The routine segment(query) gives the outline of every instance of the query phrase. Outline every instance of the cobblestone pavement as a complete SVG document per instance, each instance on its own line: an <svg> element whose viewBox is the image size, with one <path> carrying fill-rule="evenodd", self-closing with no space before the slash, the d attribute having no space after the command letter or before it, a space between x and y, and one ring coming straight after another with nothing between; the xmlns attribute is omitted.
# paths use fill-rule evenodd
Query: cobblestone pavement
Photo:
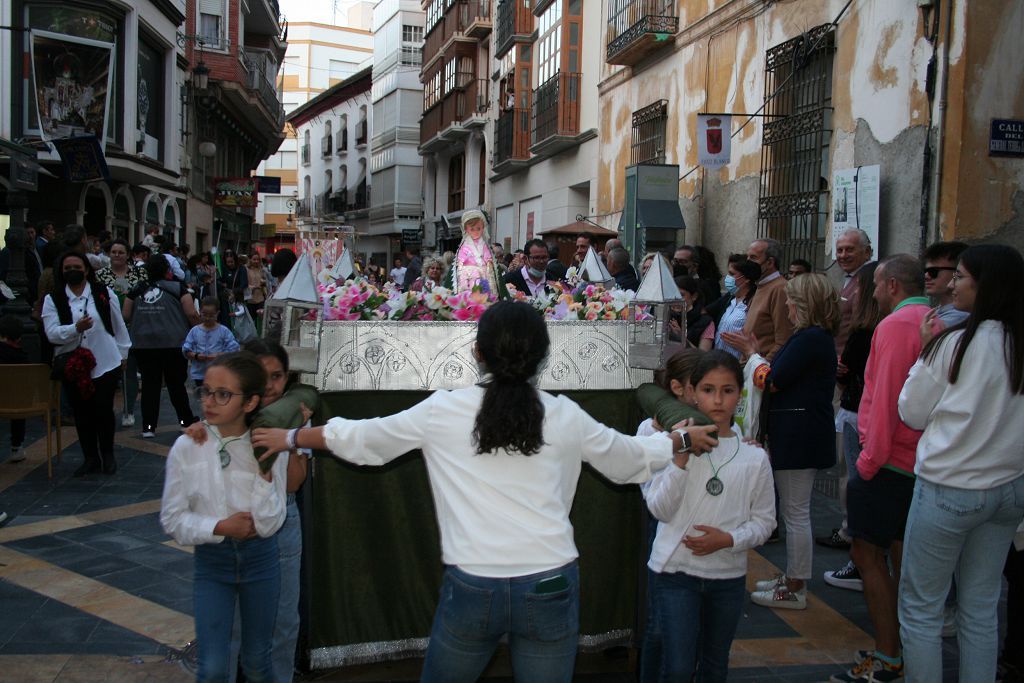
<svg viewBox="0 0 1024 683"><path fill-rule="evenodd" d="M158 519L165 456L178 431L170 423L159 429L156 439L142 440L137 428L119 429L116 440L117 474L71 478L82 458L73 427L63 427L64 453L54 465L53 480L47 479L44 434L40 421L29 421L27 461L9 464L9 423L0 421L0 509L10 516L0 535L0 682L141 681L192 681L192 676L180 661L180 650L193 636L190 549L179 546L162 532ZM808 610L778 612L746 603L732 654L730 681L821 681L849 666L854 650L871 646L869 621L862 594L826 586L819 578L823 572L843 565L847 553L816 547ZM632 682L635 654L623 649L579 659L576 679L582 681ZM300 679L362 681L416 680L418 660L308 674ZM785 547L781 542L751 553L749 582L773 575L785 562ZM820 536L836 525L839 513L832 497L815 492L812 513ZM945 640L947 680L955 680L956 640ZM490 681L510 680L506 658L499 657L488 672ZM165 404L161 412L168 424L174 412Z"/></svg>

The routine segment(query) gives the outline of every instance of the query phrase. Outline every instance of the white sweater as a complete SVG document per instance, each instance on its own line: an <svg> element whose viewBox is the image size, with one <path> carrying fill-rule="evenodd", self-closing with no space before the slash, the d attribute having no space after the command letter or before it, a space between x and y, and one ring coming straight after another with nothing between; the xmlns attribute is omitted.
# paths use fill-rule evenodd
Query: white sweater
<svg viewBox="0 0 1024 683"><path fill-rule="evenodd" d="M233 436L223 440L231 458L227 468L220 467L220 443L214 433L210 433L202 446L183 435L178 438L168 454L160 518L163 529L181 545L193 545L222 542L224 537L212 533L218 522L238 512L251 512L258 536L266 538L277 532L284 522L286 514L285 504L288 457L278 457L273 467L272 483L260 477L250 438L250 432L235 440Z"/></svg>
<svg viewBox="0 0 1024 683"><path fill-rule="evenodd" d="M452 391L437 391L414 407L392 416L363 420L331 419L323 429L328 448L337 456L358 465L381 465L418 448L424 454L437 515L444 563L457 566L471 574L488 577L521 576L560 567L578 557L569 516L583 461L588 463L615 483L638 483L646 480L672 460L671 440L664 434L641 438L624 435L597 422L570 399L539 392L545 410L542 450L531 456L502 452L477 455L470 436L485 390L476 386Z"/></svg>
<svg viewBox="0 0 1024 683"><path fill-rule="evenodd" d="M683 572L700 578L723 579L744 576L747 570L747 551L764 543L776 525L773 477L768 457L760 447L740 442L737 452L738 437L720 438L718 446L708 455L690 456L684 470L672 465L658 473L644 489L649 510L659 523L648 567L659 573ZM692 529L694 524L715 527L732 534L734 545L704 556L696 556L682 542L686 535L699 536L703 533ZM725 489L719 496L711 496L706 489L706 484L714 475L713 461Z"/></svg>
<svg viewBox="0 0 1024 683"><path fill-rule="evenodd" d="M1010 393L1002 324L994 320L981 323L964 356L956 384L950 384L948 378L956 344L963 333L959 331L946 336L937 354L927 364L920 358L911 369L898 401L900 416L910 428L925 430L917 446L915 474L928 482L958 488L979 490L995 488L1024 475L1024 395Z"/></svg>

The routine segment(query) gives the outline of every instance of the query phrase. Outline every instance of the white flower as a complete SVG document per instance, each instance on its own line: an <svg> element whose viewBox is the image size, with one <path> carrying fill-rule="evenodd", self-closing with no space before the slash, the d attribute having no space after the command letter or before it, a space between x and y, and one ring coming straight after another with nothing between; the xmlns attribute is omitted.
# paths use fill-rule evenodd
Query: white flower
<svg viewBox="0 0 1024 683"><path fill-rule="evenodd" d="M612 297L612 301L608 304L616 311L620 311L627 306L635 297L633 290L625 290L615 288L609 291Z"/></svg>

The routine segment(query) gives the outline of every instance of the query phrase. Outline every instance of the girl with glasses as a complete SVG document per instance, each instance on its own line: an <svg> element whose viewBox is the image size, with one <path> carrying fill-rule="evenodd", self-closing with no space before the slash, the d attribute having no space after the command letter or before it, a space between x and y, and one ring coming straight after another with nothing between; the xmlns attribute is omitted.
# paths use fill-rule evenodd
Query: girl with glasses
<svg viewBox="0 0 1024 683"><path fill-rule="evenodd" d="M198 645L197 681L228 680L232 627L237 603L241 619L241 663L247 682L273 681L271 650L280 586L280 561L275 534L283 524L287 459L281 458L265 473L253 453L249 427L266 389L267 376L262 364L252 353L240 352L223 355L210 362L198 394L202 402L208 438L201 445L186 435L178 438L168 456L161 512L161 525L179 544L195 546L194 601L195 626Z"/></svg>

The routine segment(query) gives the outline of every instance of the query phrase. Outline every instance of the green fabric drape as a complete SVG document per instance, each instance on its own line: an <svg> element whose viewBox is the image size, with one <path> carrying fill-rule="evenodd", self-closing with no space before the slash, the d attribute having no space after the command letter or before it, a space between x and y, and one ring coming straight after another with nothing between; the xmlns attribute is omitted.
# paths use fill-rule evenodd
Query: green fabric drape
<svg viewBox="0 0 1024 683"><path fill-rule="evenodd" d="M428 637L439 590L442 570L438 529L424 461L418 450L381 467L358 467L318 452L312 482L314 514L310 524L312 569L310 649ZM581 596L581 635L600 635L615 631L635 632L640 576L646 559L646 519L638 485L614 486L587 466L583 468L571 517L580 554ZM422 401L429 393L416 391L322 393L319 417L365 418L393 414ZM634 434L641 417L632 391L565 392L596 419L627 434Z"/></svg>

